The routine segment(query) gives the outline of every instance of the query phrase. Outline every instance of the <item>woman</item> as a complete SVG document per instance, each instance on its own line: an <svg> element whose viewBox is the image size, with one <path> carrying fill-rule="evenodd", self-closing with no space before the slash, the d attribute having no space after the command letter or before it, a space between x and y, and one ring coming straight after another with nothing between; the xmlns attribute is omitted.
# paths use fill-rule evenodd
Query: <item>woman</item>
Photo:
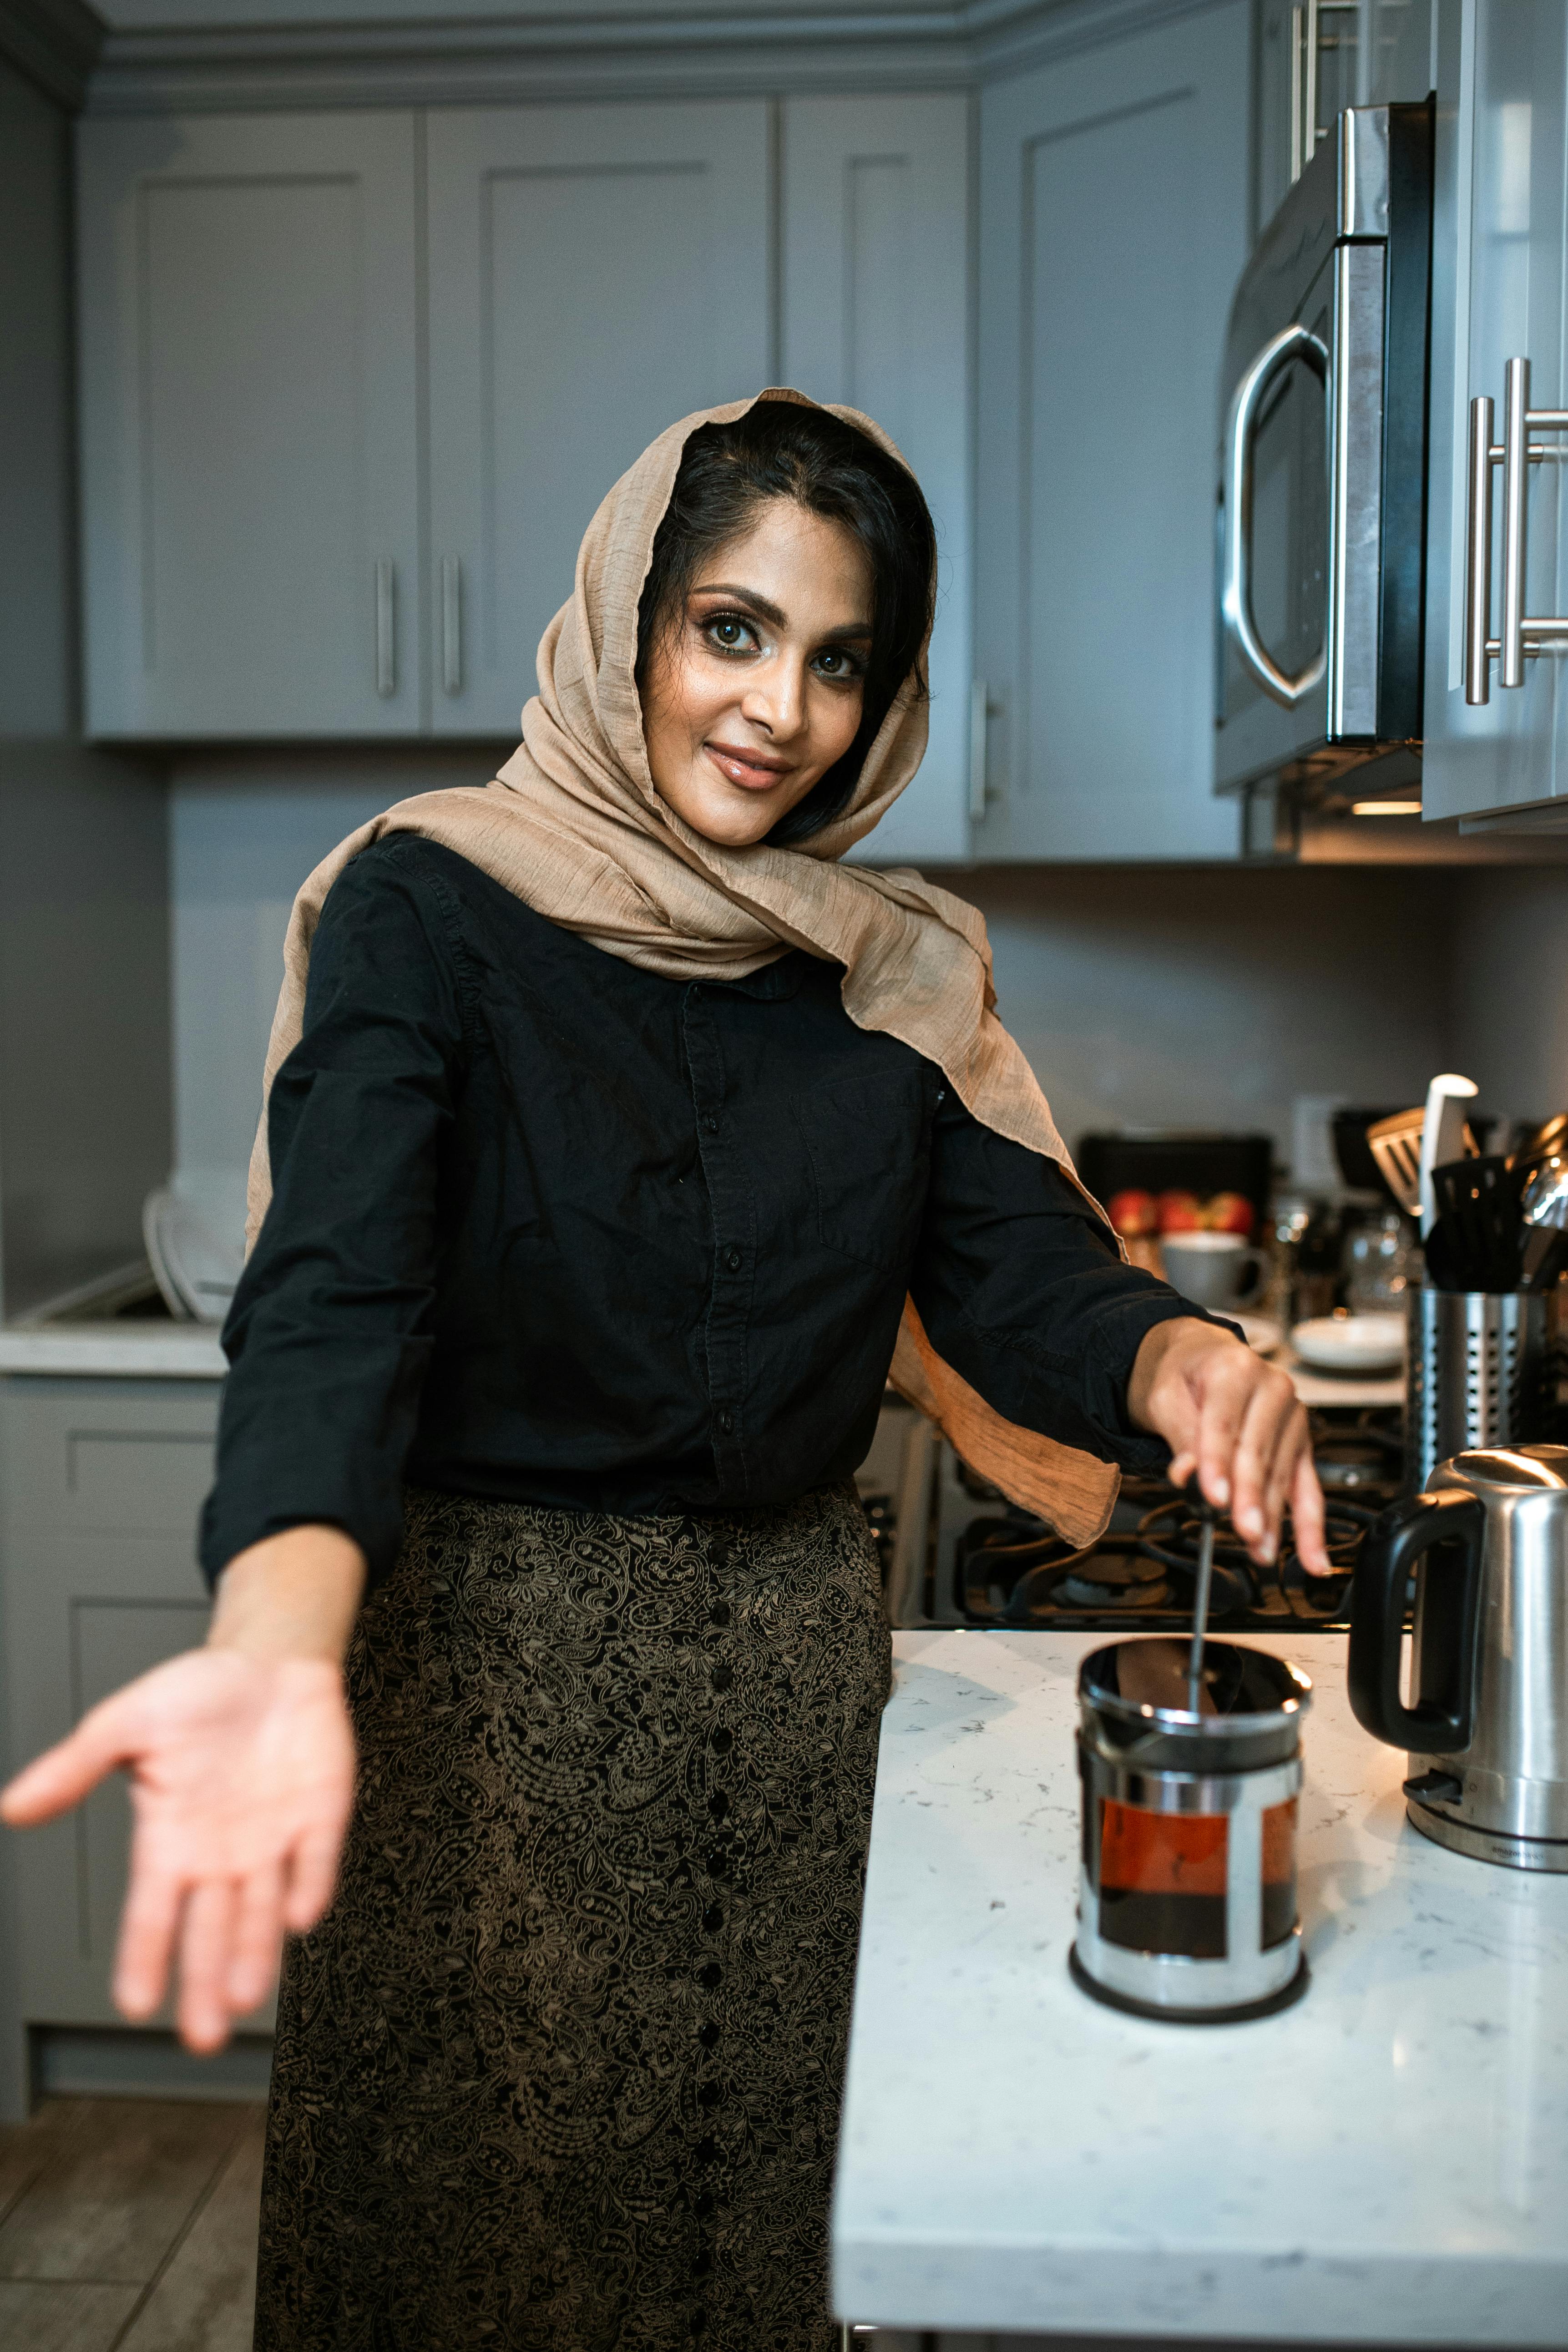
<svg viewBox="0 0 1568 2352"><path fill-rule="evenodd" d="M611 491L583 543L574 596L545 635L521 749L492 788L423 795L354 835L304 887L292 926L253 1178L258 1236L225 1336L232 1367L201 1551L217 1597L208 1644L121 1691L11 1788L7 1819L46 1819L120 1763L132 1771L137 1832L115 1992L127 2015L152 2013L178 1941L184 2039L208 2050L263 1996L289 1929L274 2072L256 2340L269 2352L716 2346L809 2352L834 2340L825 2295L827 2203L888 1644L871 1546L852 1490L889 1370L983 1469L1085 1542L1108 1516L1119 1461L1195 1474L1266 1561L1289 1496L1306 1565L1327 1567L1303 1419L1283 1376L1119 1255L991 1002L984 929L972 909L917 877L840 866L919 765L935 553L925 504L894 448L868 420L774 392L673 426Z"/></svg>

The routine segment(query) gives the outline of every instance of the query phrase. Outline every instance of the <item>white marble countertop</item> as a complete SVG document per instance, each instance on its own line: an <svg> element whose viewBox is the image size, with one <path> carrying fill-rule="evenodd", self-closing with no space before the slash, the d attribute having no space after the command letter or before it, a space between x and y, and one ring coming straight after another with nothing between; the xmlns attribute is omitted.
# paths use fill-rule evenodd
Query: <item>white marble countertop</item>
<svg viewBox="0 0 1568 2352"><path fill-rule="evenodd" d="M222 1380L227 1370L216 1326L134 1318L79 1320L0 1325L0 1373L69 1377L117 1377Z"/></svg>
<svg viewBox="0 0 1568 2352"><path fill-rule="evenodd" d="M1315 1682L1300 1820L1301 1909L1313 1980L1303 2000L1277 2017L1241 2025L1187 2027L1141 2021L1094 2003L1069 1981L1079 1840L1075 1680L1079 1657L1107 1636L957 1632L896 1635L897 1687L884 1721L834 2225L836 2307L847 2318L910 2328L1505 2347L1568 2347L1568 1881L1477 1864L1433 1845L1406 1824L1400 1790L1406 1760L1360 1732L1344 1700L1342 1636L1258 1639L1300 1663Z"/></svg>

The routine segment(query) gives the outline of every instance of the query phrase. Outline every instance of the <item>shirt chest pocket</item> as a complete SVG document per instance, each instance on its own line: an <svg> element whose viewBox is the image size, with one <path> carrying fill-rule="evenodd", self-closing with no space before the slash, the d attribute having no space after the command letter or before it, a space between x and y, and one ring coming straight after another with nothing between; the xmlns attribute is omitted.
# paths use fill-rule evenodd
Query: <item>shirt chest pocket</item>
<svg viewBox="0 0 1568 2352"><path fill-rule="evenodd" d="M927 1183L929 1108L923 1071L918 1066L833 1083L794 1102L793 1110L805 1150L817 1237L826 1248L880 1271L907 1265L913 1253Z"/></svg>

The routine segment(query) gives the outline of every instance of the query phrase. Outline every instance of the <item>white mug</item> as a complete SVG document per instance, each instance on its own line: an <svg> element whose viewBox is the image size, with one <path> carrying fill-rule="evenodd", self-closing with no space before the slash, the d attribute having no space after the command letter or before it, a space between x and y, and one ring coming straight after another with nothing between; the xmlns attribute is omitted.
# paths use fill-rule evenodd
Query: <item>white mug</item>
<svg viewBox="0 0 1568 2352"><path fill-rule="evenodd" d="M1263 1251L1249 1245L1237 1234L1200 1230L1162 1235L1161 1247L1166 1279L1179 1292L1194 1303L1214 1311L1248 1306L1261 1297L1270 1276L1270 1262ZM1248 1266L1254 1277L1244 1294L1241 1287Z"/></svg>

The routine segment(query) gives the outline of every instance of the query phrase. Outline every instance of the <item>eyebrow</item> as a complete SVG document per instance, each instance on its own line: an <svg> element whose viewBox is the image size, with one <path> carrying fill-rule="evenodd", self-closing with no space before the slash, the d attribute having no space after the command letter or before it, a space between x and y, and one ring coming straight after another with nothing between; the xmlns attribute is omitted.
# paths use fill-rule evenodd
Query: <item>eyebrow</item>
<svg viewBox="0 0 1568 2352"><path fill-rule="evenodd" d="M755 592L739 583L704 583L693 588L692 594L727 596L745 604L763 619L781 628L787 625L787 615L779 608ZM868 620L847 624L823 633L824 642L868 638L873 635L872 623Z"/></svg>

